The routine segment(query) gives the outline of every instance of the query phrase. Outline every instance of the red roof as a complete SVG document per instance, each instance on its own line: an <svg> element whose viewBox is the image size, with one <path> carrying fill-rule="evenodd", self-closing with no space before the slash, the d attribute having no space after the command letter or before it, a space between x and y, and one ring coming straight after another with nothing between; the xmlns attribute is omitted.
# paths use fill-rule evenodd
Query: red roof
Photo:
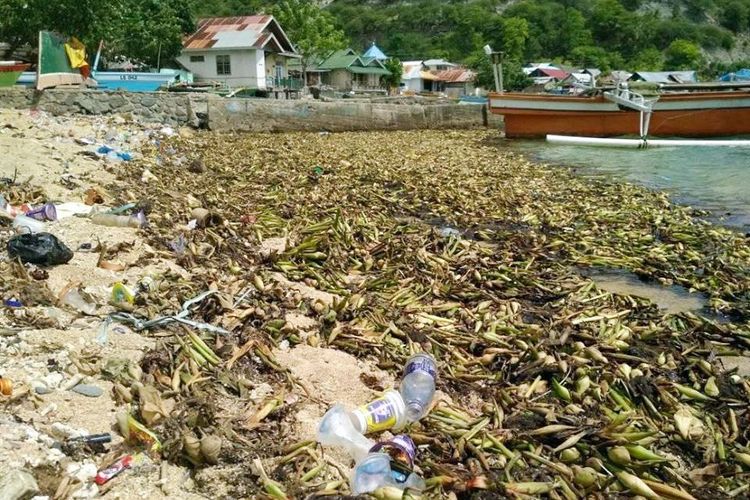
<svg viewBox="0 0 750 500"><path fill-rule="evenodd" d="M555 78L561 80L569 76L568 72L561 69L554 68L550 68L538 67L529 75L533 77L545 76Z"/></svg>
<svg viewBox="0 0 750 500"><path fill-rule="evenodd" d="M213 48L238 48L249 47L262 48L271 40L275 39L281 51L295 52L292 45L276 21L269 14L252 16L209 18L199 20L196 31L183 40L183 47L187 50L197 50Z"/></svg>

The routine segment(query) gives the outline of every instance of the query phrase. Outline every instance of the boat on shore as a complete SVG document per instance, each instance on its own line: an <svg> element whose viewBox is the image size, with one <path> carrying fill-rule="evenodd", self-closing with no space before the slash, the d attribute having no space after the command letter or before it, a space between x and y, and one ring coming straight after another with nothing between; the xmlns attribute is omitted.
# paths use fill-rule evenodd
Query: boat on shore
<svg viewBox="0 0 750 500"><path fill-rule="evenodd" d="M503 115L506 138L533 138L551 135L601 137L629 135L664 137L724 137L750 134L750 83L732 83L692 84L659 84L654 96L645 97L623 86L588 89L584 95L565 95L509 93L490 93L489 104L492 113Z"/></svg>
<svg viewBox="0 0 750 500"><path fill-rule="evenodd" d="M187 77L182 74L187 72L180 70L163 70L160 72L115 72L99 71L92 74L92 78L98 83L95 88L103 90L112 90L110 91L122 90L132 92L147 92L156 91L162 88L166 88L180 81L187 81ZM36 72L23 72L19 78L17 83L25 86L32 87L36 87L37 76Z"/></svg>
<svg viewBox="0 0 750 500"><path fill-rule="evenodd" d="M15 85L23 71L27 69L31 65L16 61L0 61L0 87L10 87Z"/></svg>

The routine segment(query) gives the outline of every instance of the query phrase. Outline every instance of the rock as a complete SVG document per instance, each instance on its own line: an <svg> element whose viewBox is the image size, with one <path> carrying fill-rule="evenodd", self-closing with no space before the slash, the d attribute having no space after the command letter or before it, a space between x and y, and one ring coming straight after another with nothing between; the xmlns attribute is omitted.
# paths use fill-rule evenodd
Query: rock
<svg viewBox="0 0 750 500"><path fill-rule="evenodd" d="M99 387L93 385L85 384L78 384L70 390L77 393L89 397L100 397L105 391Z"/></svg>
<svg viewBox="0 0 750 500"><path fill-rule="evenodd" d="M737 374L741 376L746 377L750 376L750 357L740 356L718 356L726 370L730 370L737 369Z"/></svg>
<svg viewBox="0 0 750 500"><path fill-rule="evenodd" d="M145 107L150 108L156 105L157 103L157 99L151 96L144 96L141 100L141 105Z"/></svg>
<svg viewBox="0 0 750 500"><path fill-rule="evenodd" d="M36 394L40 395L44 395L49 394L53 392L53 390L45 386L41 385L35 387L35 390Z"/></svg>
<svg viewBox="0 0 750 500"><path fill-rule="evenodd" d="M0 499L7 500L26 500L34 496L39 492L39 488L35 479L30 473L22 469L16 469L7 474L0 474Z"/></svg>

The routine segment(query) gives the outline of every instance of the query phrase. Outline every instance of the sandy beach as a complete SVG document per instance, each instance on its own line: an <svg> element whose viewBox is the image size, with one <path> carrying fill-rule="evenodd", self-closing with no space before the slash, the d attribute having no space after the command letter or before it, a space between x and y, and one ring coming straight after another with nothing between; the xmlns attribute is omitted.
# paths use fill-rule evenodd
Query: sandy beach
<svg viewBox="0 0 750 500"><path fill-rule="evenodd" d="M412 352L429 351L438 360L438 392L429 415L406 429L419 447L416 472L427 480L426 497L465 498L472 494L565 498L634 495L656 498L703 498L747 490L750 386L748 365L750 252L745 235L701 221L693 209L673 204L666 194L623 183L577 178L568 170L535 165L505 147L497 131L431 131L352 133L224 134L135 123L128 117L52 117L40 112L0 111L0 192L12 203L83 203L97 191L96 211L134 202L150 223L143 229L95 225L90 218L74 216L48 223L47 229L75 252L71 262L42 270L1 258L2 300L17 299L22 307L4 306L0 318L0 376L14 383L11 395L0 397L0 471L22 470L35 479L39 495L55 498L244 498L347 494L351 460L343 451L315 445L317 423L331 404L358 407L398 384L404 362ZM152 447L133 433L125 440L117 420L128 414L155 433L162 447L142 464L97 487L94 475L121 456ZM588 269L617 270L660 290L677 288L694 298L683 310L663 310L654 295L598 284ZM113 435L105 451L59 446L71 437L103 433ZM143 322L177 314L186 302L206 293L180 321L143 329ZM133 304L112 302L112 286L120 281L137 293ZM94 153L102 143L135 156L131 161L117 161ZM191 451L191 443L212 436L222 443L215 453ZM94 308L84 312L62 300L72 287ZM92 397L69 390L81 384L97 387L102 394ZM15 232L7 224L0 229L3 246ZM214 215L204 224L195 210L202 208Z"/></svg>

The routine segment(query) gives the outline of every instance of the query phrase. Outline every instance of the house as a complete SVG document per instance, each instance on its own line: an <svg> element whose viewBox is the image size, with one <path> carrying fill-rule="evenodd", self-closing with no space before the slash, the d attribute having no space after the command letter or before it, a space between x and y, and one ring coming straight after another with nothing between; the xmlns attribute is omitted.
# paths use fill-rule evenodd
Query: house
<svg viewBox="0 0 750 500"><path fill-rule="evenodd" d="M582 90L587 87L592 87L595 81L593 76L589 73L581 71L582 72L572 72L565 78L559 82L562 87L569 88L575 92Z"/></svg>
<svg viewBox="0 0 750 500"><path fill-rule="evenodd" d="M639 71L632 74L628 80L632 82L641 81L651 83L694 83L698 81L696 71L672 71L650 72Z"/></svg>
<svg viewBox="0 0 750 500"><path fill-rule="evenodd" d="M433 72L438 82L442 82L443 92L450 97L459 97L472 94L473 89L476 78L476 73L468 69L457 67L456 68Z"/></svg>
<svg viewBox="0 0 750 500"><path fill-rule="evenodd" d="M546 84L552 82L560 82L569 76L570 73L564 70L554 67L538 66L527 74L533 81L536 84Z"/></svg>
<svg viewBox="0 0 750 500"><path fill-rule="evenodd" d="M299 82L288 79L288 61L301 57L279 24L272 16L264 15L200 19L195 32L184 39L182 52L176 59L181 65L194 74L195 81L220 81L231 87L244 87L262 90L275 90L295 87L299 89Z"/></svg>
<svg viewBox="0 0 750 500"><path fill-rule="evenodd" d="M335 88L342 91L385 91L380 83L380 77L391 74L379 59L359 56L351 47L346 49L335 51L316 66L321 72L321 83Z"/></svg>
<svg viewBox="0 0 750 500"><path fill-rule="evenodd" d="M530 63L526 66L522 68L523 73L528 76L538 68L545 69L560 69L551 62L542 62L540 63Z"/></svg>
<svg viewBox="0 0 750 500"><path fill-rule="evenodd" d="M430 92L434 93L443 92L454 97L471 94L473 90L473 83L476 79L476 74L472 71L441 59L432 59L423 61L406 61L402 63L403 70L400 88L404 92L413 93Z"/></svg>
<svg viewBox="0 0 750 500"><path fill-rule="evenodd" d="M443 59L429 59L422 62L423 66L429 71L442 71L452 69L459 67L459 65L454 63L449 62Z"/></svg>
<svg viewBox="0 0 750 500"><path fill-rule="evenodd" d="M371 58L376 59L380 61L384 61L388 59L388 58L376 45L374 41L371 46L363 55L364 58Z"/></svg>

